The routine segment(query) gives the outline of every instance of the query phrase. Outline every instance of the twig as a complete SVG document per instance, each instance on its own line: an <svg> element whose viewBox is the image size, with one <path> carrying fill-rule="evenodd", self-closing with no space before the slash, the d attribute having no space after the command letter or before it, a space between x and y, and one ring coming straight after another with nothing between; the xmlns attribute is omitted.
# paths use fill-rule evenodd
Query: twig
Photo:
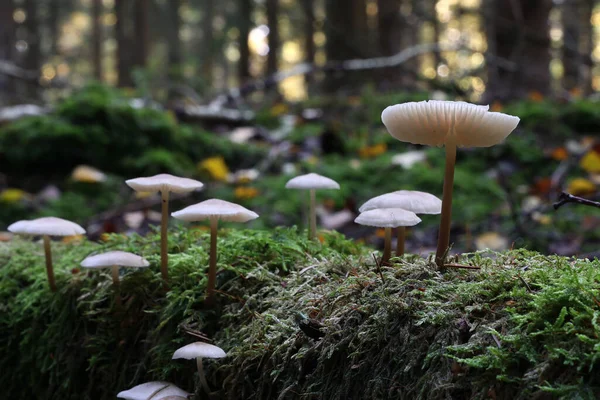
<svg viewBox="0 0 600 400"><path fill-rule="evenodd" d="M180 328L186 333L190 335L201 339L205 341L212 342L212 340L204 334L202 332L195 330L191 328L186 325L181 325Z"/></svg>
<svg viewBox="0 0 600 400"><path fill-rule="evenodd" d="M465 265L461 264L449 263L451 264L444 264L444 267L455 268L462 269L466 269L477 270L481 269L481 267L469 265Z"/></svg>
<svg viewBox="0 0 600 400"><path fill-rule="evenodd" d="M562 192L559 197L559 201L553 204L555 210L559 209L559 208L568 203L574 203L600 208L600 202L590 200L580 197L572 195L566 192Z"/></svg>
<svg viewBox="0 0 600 400"><path fill-rule="evenodd" d="M373 257L377 267L377 270L379 274L383 284L385 284L386 283L383 275L381 270L381 266L379 261L378 261L376 256L374 255L376 254L372 254Z"/></svg>
<svg viewBox="0 0 600 400"><path fill-rule="evenodd" d="M528 291L528 292L532 293L534 291L531 288L521 275L518 275L518 277L521 281L526 287Z"/></svg>

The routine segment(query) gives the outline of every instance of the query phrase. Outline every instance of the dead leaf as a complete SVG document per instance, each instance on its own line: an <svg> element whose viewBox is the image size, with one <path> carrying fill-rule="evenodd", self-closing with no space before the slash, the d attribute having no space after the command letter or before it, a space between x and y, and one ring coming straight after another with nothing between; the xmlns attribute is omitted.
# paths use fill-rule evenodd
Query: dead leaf
<svg viewBox="0 0 600 400"><path fill-rule="evenodd" d="M596 185L592 182L587 179L583 178L575 178L570 181L567 188L567 192L573 195L579 196L582 195L593 193L596 191Z"/></svg>

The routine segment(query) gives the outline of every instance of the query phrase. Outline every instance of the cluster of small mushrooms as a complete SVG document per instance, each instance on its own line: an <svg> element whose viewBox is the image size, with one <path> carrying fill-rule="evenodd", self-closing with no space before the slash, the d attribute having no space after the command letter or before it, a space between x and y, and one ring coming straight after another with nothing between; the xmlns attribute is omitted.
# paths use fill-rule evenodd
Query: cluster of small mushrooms
<svg viewBox="0 0 600 400"><path fill-rule="evenodd" d="M398 228L396 256L404 255L405 228L416 225L421 221L416 214L441 214L436 260L438 266L442 268L449 246L454 169L457 147L488 147L501 142L516 128L520 118L500 113L488 111L488 107L459 102L431 100L394 105L385 109L382 114L382 120L389 133L398 140L421 145L446 146L446 165L443 186L443 201L425 192L400 190L372 198L363 205L355 222L364 225L385 228L385 244L382 262L387 263L391 255L391 228ZM186 221L208 220L210 224L210 258L205 302L209 304L214 300L217 262L217 221L247 222L258 217L256 213L236 204L217 199L209 199L171 214L174 218ZM164 285L168 290L168 206L170 193L188 193L202 188L203 184L196 180L161 174L155 176L132 179L125 182L134 190L142 192L160 192L162 200L161 241L161 272ZM55 217L46 217L28 221L19 221L9 226L7 230L19 234L41 236L44 244L48 281L52 292L57 290L52 263L50 236L84 235L85 230L75 223ZM119 266L137 268L149 267L149 262L138 255L121 251L113 251L89 256L81 262L81 266L88 268L111 268L115 297L115 306L119 306L121 301L119 290ZM314 240L317 230L316 225L315 198L317 189L340 189L339 184L331 179L314 173L296 177L287 182L286 188L309 190L310 198L308 237ZM119 393L117 397L134 400L185 399L190 394L167 382L149 382ZM201 342L196 342L183 347L174 353L173 358L197 359L198 370L201 384L206 392L210 393L202 368L202 358L220 358L225 356L225 352L216 346Z"/></svg>

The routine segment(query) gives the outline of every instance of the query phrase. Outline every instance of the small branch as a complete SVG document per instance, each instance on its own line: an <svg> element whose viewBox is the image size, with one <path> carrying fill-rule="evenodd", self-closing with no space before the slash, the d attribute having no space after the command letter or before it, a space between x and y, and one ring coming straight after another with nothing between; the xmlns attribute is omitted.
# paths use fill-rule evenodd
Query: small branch
<svg viewBox="0 0 600 400"><path fill-rule="evenodd" d="M372 254L373 257L377 267L377 270L379 274L383 284L385 284L385 280L383 275L382 272L380 263L375 255L376 254Z"/></svg>
<svg viewBox="0 0 600 400"><path fill-rule="evenodd" d="M559 197L559 201L553 204L555 210L559 209L559 208L568 203L573 203L600 208L600 202L589 200L581 197L575 196L563 191Z"/></svg>
<svg viewBox="0 0 600 400"><path fill-rule="evenodd" d="M481 267L469 265L457 264L452 263L450 264L444 264L444 267L447 268L469 269L473 270L477 270L481 269Z"/></svg>

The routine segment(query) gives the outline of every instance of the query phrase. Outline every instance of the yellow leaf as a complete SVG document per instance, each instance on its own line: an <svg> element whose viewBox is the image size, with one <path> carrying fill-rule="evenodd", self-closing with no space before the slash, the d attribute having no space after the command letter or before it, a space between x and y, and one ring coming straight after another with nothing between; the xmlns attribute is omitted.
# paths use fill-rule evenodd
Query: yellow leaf
<svg viewBox="0 0 600 400"><path fill-rule="evenodd" d="M83 235L73 235L71 236L66 236L62 238L62 242L65 243L80 243L84 240L85 236Z"/></svg>
<svg viewBox="0 0 600 400"><path fill-rule="evenodd" d="M71 177L74 181L78 182L91 183L97 183L102 182L106 180L106 175L102 172L96 168L85 165L79 165L72 171Z"/></svg>
<svg viewBox="0 0 600 400"><path fill-rule="evenodd" d="M226 181L229 173L229 170L222 156L217 156L215 157L211 157L201 161L198 165L199 170L205 171L215 180L224 182Z"/></svg>
<svg viewBox="0 0 600 400"><path fill-rule="evenodd" d="M594 183L584 178L576 178L571 180L566 190L571 194L576 195L580 195L587 194L595 192L596 188Z"/></svg>
<svg viewBox="0 0 600 400"><path fill-rule="evenodd" d="M241 187L236 187L234 191L234 196L238 199L244 200L247 199L251 199L256 197L259 195L259 191L256 188L252 187L247 187L239 186Z"/></svg>
<svg viewBox="0 0 600 400"><path fill-rule="evenodd" d="M29 197L30 195L26 192L20 189L13 188L9 188L0 192L0 202L9 203L16 203Z"/></svg>
<svg viewBox="0 0 600 400"><path fill-rule="evenodd" d="M593 150L585 154L581 160L580 163L581 168L590 173L600 173L600 154Z"/></svg>

